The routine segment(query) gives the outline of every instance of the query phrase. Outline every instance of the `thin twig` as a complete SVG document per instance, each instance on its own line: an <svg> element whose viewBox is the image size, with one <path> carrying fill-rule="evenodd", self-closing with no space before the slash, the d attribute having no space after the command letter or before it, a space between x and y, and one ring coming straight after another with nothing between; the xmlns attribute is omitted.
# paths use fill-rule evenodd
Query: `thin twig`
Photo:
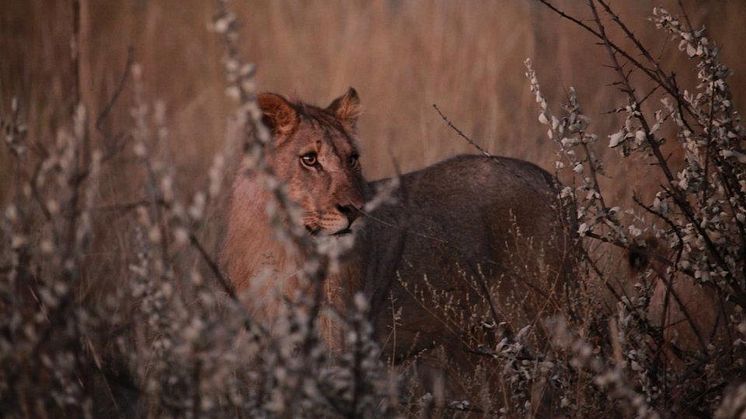
<svg viewBox="0 0 746 419"><path fill-rule="evenodd" d="M452 129L462 138L478 150L482 155L489 157L493 157L493 156L470 138L467 136L450 121L441 111L436 104L432 104L433 107L448 126Z"/></svg>
<svg viewBox="0 0 746 419"><path fill-rule="evenodd" d="M110 113L118 100L125 86L130 74L132 66L134 63L134 49L131 45L128 49L126 63L120 79L111 97L97 117L95 126L98 131L103 133L103 123Z"/></svg>
<svg viewBox="0 0 746 419"><path fill-rule="evenodd" d="M209 255L193 232L190 232L189 237L191 243L198 252L216 279L223 290L233 301L239 302L238 297L229 279L224 275L216 262Z"/></svg>

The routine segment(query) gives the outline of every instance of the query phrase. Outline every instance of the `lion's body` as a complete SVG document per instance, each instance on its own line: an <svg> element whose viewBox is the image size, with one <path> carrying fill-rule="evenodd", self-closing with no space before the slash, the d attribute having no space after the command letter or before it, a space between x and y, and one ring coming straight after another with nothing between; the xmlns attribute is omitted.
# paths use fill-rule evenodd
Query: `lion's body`
<svg viewBox="0 0 746 419"><path fill-rule="evenodd" d="M574 288L573 267L574 226L565 225L567 218L560 205L554 180L547 172L528 162L507 158L464 155L456 157L402 176L396 203L385 205L365 219L357 249L366 295L370 298L375 329L388 357L399 363L417 359L419 366L446 373L450 388L460 394L477 383L461 382L458 372L471 371L483 357L473 353L481 348L492 348L503 338L532 323L543 337L541 320L568 309L567 290ZM483 377L492 382L499 377ZM440 352L431 350L439 347L446 350ZM501 373L493 369L487 375Z"/></svg>
<svg viewBox="0 0 746 419"><path fill-rule="evenodd" d="M575 227L565 225L566 214L560 204L554 178L531 163L509 158L474 156L459 156L403 176L394 201L383 204L356 224L355 245L339 272L325 279L325 302L344 315L355 292L362 292L368 297L376 335L393 361L400 362L415 359L428 368L475 366L478 362L473 354L480 346L494 347L495 340L511 335L527 325L534 324L542 336L540 319L566 308L565 292L575 282L571 276ZM240 174L235 181L222 262L238 292L247 291L246 302L261 323L271 323L281 300L305 292L294 277L303 264L286 254L285 249L276 239L266 214L267 198L260 178ZM383 181L364 183L352 172L329 170L330 176L341 176L330 184L345 183L369 200ZM341 347L339 325L324 320L321 330L332 349ZM284 178L291 186L289 196L308 211L306 200L292 191L304 190L301 177L292 174ZM330 135L350 141L348 148L354 149L351 136L340 135L323 126L315 132L324 141ZM446 365L439 365L430 354L434 348L443 348L449 359ZM270 164L277 164L283 151L277 148ZM314 137L312 125L303 136L303 141ZM336 144L334 152L344 154L342 145ZM263 271L268 272L263 282L256 279ZM453 388L464 390L467 385L453 384ZM335 161L345 161L345 155L339 155ZM282 167L275 172L289 173Z"/></svg>

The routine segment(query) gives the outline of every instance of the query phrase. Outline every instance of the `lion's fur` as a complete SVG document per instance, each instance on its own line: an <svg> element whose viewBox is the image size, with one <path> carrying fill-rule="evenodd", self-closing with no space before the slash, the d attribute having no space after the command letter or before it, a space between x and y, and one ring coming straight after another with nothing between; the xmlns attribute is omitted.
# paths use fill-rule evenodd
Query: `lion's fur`
<svg viewBox="0 0 746 419"><path fill-rule="evenodd" d="M451 390L461 394L475 394L470 386L479 384L458 382L458 371L470 371L485 358L474 353L479 348L494 348L501 338L512 336L528 324L537 329L537 349L547 344L542 319L570 310L569 292L575 290L574 266L575 226L566 224L571 206L563 207L558 199L554 179L542 169L528 162L509 158L463 155L402 176L396 203L385 205L366 218L360 236L358 249L365 272L364 287L374 309L372 316L375 328L388 356L401 363L420 358L418 364L445 374ZM500 370L488 368L486 372L488 383L499 379ZM430 348L445 348L440 357L433 357Z"/></svg>
<svg viewBox="0 0 746 419"><path fill-rule="evenodd" d="M268 166L276 176L286 184L288 194L303 210L303 221L309 229L334 232L347 224L347 216L340 212L339 206L362 207L364 183L359 168L348 164L349 157L358 155L355 140L355 120L359 112L356 93L353 89L324 109L302 103L293 103L278 95L264 94L259 96L259 104L264 114L264 122L272 129L273 143L266 152ZM264 324L272 323L285 299L293 300L307 288L297 273L303 266L297 255L288 253L286 245L277 236L267 209L271 200L266 188L267 175L252 171L248 163L241 163L232 186L228 214L227 230L220 255L221 262L236 291L246 296L246 304L254 316ZM335 306L343 305L342 295L356 287L340 286L337 278L341 275L348 277L347 268L325 279L326 302ZM312 151L325 168L323 172L311 167L302 167L298 158Z"/></svg>
<svg viewBox="0 0 746 419"><path fill-rule="evenodd" d="M503 157L459 156L401 177L395 202L384 204L358 222L354 248L340 272L325 280L327 302L343 313L353 292L363 291L370 300L371 316L377 337L395 362L405 362L413 357L427 359L425 352L436 347L444 347L453 367L460 364L475 365L475 359L470 353L482 339L495 339L498 329L505 337L532 323L539 331L543 326L539 318L565 310L566 290L573 287L572 269L575 226L567 226L565 210L558 201L555 180L547 172L528 162ZM247 303L263 321L272 321L272 309L278 302L267 293L278 280L286 280L280 292L285 298L302 289L293 274L300 266L276 240L265 213L267 198L259 178L240 173L235 182L222 261L237 291L252 289ZM341 98L334 102L349 120L328 120L336 113L297 103L279 112L262 106L276 135L277 146L270 157L270 165L277 168L278 177L289 183L290 197L305 207L308 203L294 193L299 190L296 177L278 166L284 145L297 141L306 142L315 135L316 141L340 141L354 151L354 121L359 111ZM361 192L367 201L386 180L365 183L353 171L336 172L347 185L343 192L319 190L317 200L332 196L336 202ZM278 121L294 121L293 110L303 120L306 113L323 114L322 124L277 128ZM268 284L257 287L251 283L264 267L272 271ZM453 307L446 307L433 301L448 294ZM494 323L487 328L477 323L472 331L468 322L479 319ZM292 159L279 164L296 165L297 154L289 153ZM326 336L340 336L327 331Z"/></svg>

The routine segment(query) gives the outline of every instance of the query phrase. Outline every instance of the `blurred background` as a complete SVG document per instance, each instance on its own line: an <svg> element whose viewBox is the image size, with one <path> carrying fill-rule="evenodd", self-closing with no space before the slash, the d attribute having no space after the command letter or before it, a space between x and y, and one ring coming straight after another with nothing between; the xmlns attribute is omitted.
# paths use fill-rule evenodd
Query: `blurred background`
<svg viewBox="0 0 746 419"><path fill-rule="evenodd" d="M626 102L608 83L615 78L604 49L579 28L557 16L535 0L476 1L234 1L241 25L243 54L258 66L258 88L324 105L353 85L361 95L365 113L359 125L364 171L370 179L393 175L392 157L408 172L460 152L475 151L445 125L431 105L436 104L457 126L491 153L530 160L551 171L555 148L537 121L537 108L524 74L524 59L532 59L544 91L556 113L570 86L575 86L583 106L604 141L621 121L605 112ZM7 111L12 97L18 97L29 125L30 137L42 141L67 124L75 104L81 101L89 111L89 134L95 146L105 132L124 132L131 123L131 76L100 130L94 129L95 120L117 90L131 50L132 60L142 66L145 100L164 104L168 128L168 158L176 167L179 182L188 187L196 179L202 179L214 153L224 146L226 120L235 104L225 95L222 46L210 28L215 3L202 0L4 0L0 10L0 109ZM746 1L688 0L683 2L695 26L705 25L722 49L723 60L735 71L731 79L735 92L742 92L746 82L746 56L741 51L746 34ZM692 89L694 72L676 46L647 19L656 5L678 13L677 0L627 0L610 2L642 40ZM605 186L613 198L625 203L632 185L645 185L646 173L627 163L609 166ZM0 153L0 201L5 201L13 175L4 147ZM584 2L571 0L553 2L568 12L589 20L591 15ZM743 109L744 95L733 98ZM602 153L617 153L601 144ZM640 74L632 76L644 88ZM622 35L612 32L624 44Z"/></svg>

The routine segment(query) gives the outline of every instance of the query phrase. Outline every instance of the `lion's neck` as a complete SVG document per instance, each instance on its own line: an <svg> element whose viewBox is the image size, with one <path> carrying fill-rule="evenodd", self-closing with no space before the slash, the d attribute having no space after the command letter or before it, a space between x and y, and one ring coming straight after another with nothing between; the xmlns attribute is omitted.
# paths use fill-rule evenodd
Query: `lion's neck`
<svg viewBox="0 0 746 419"><path fill-rule="evenodd" d="M247 294L244 299L253 314L270 321L275 318L282 299L294 299L305 287L300 283L298 275L305 262L300 255L291 254L285 244L278 239L266 210L271 197L265 188L261 179L254 176L238 176L233 186L233 196L228 215L228 228L221 256L223 264L236 291L240 294ZM331 272L324 280L324 303L340 313L346 311L352 296L359 287L360 270L358 257L353 256L341 265L337 272ZM328 334L334 328L322 320L322 328L327 330L321 333ZM341 336L326 336L327 341L336 341Z"/></svg>
<svg viewBox="0 0 746 419"><path fill-rule="evenodd" d="M231 281L237 292L256 286L255 281L265 273L274 278L290 276L298 269L299 261L287 252L285 245L279 241L273 231L267 209L269 194L262 185L262 180L253 174L245 176L238 176L233 186L232 199L228 215L228 226L222 254L222 259Z"/></svg>

